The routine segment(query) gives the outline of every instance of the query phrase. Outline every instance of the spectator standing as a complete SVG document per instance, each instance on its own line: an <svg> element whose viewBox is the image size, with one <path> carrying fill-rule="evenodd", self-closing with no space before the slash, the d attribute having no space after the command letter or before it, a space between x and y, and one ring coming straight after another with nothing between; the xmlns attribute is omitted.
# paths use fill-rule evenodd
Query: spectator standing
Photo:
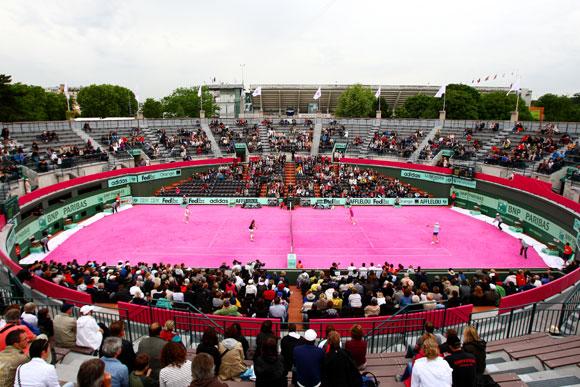
<svg viewBox="0 0 580 387"><path fill-rule="evenodd" d="M266 338L270 337L274 337L274 334L272 330L272 322L271 320L267 320L262 323L260 330L260 332L256 338L256 348L254 356L255 357L259 356L261 352L261 347Z"/></svg>
<svg viewBox="0 0 580 387"><path fill-rule="evenodd" d="M257 357L254 358L254 369L256 377L255 383L256 387L287 387L288 383L287 378L287 372L285 368L283 358L277 353L277 338L270 336L263 340L261 354Z"/></svg>
<svg viewBox="0 0 580 387"><path fill-rule="evenodd" d="M149 337L143 339L139 344L137 353L139 354L144 353L148 355L150 360L151 376L153 379L158 380L161 367L161 353L164 347L167 342L159 337L161 331L161 327L159 323L153 323L149 328Z"/></svg>
<svg viewBox="0 0 580 387"><path fill-rule="evenodd" d="M358 387L362 385L362 378L356 365L353 360L347 352L340 348L340 334L336 331L331 331L328 337L328 348L323 361L322 374L322 387Z"/></svg>
<svg viewBox="0 0 580 387"><path fill-rule="evenodd" d="M476 359L473 354L465 352L461 347L461 340L455 335L448 336L448 338L446 343L451 354L445 358L445 359L453 370L452 377L454 387L471 387L476 385Z"/></svg>
<svg viewBox="0 0 580 387"><path fill-rule="evenodd" d="M281 346L281 354L283 358L285 366L285 370L288 372L292 370L293 358L293 352L295 347L301 343L301 339L300 335L296 331L296 326L294 323L290 323L288 326L289 333L281 339L280 348Z"/></svg>
<svg viewBox="0 0 580 387"><path fill-rule="evenodd" d="M149 356L144 353L137 355L133 364L133 370L129 376L129 387L158 387L158 382L150 377L151 373L151 369L149 366Z"/></svg>
<svg viewBox="0 0 580 387"><path fill-rule="evenodd" d="M77 327L76 344L77 346L86 347L96 350L101 346L103 335L103 330L101 329L92 315L94 308L92 305L85 305L80 309L81 315L77 321Z"/></svg>
<svg viewBox="0 0 580 387"><path fill-rule="evenodd" d="M111 375L112 382L111 383L111 387L129 387L129 375L128 368L118 360L118 358L122 351L122 340L118 337L107 337L104 341L101 351L103 356L101 359L105 365L105 371Z"/></svg>
<svg viewBox="0 0 580 387"><path fill-rule="evenodd" d="M119 338L121 341L122 349L120 355L116 357L119 361L127 367L129 372L131 372L133 368L133 364L135 360L136 355L132 343L129 341L124 339L125 335L125 329L123 321L116 321L110 324L109 332L110 336ZM103 354L100 355L104 356Z"/></svg>
<svg viewBox="0 0 580 387"><path fill-rule="evenodd" d="M54 319L53 325L54 327L54 333L56 346L66 348L73 348L76 344L76 339L77 321L72 315L74 306L70 304L63 304L61 307L60 312Z"/></svg>
<svg viewBox="0 0 580 387"><path fill-rule="evenodd" d="M322 375L321 374L324 357L324 352L322 349L315 346L315 342L317 335L315 331L310 329L305 332L304 336L305 344L296 346L293 353L297 384L300 387L313 387L318 386L321 382Z"/></svg>
<svg viewBox="0 0 580 387"><path fill-rule="evenodd" d="M227 387L228 385L220 381L215 375L213 357L206 353L200 353L193 359L191 368L192 380L190 387Z"/></svg>
<svg viewBox="0 0 580 387"><path fill-rule="evenodd" d="M475 327L473 326L468 326L464 328L463 337L463 350L474 355L476 359L476 367L477 377L480 378L483 374L485 370L486 366L486 342L480 338Z"/></svg>
<svg viewBox="0 0 580 387"><path fill-rule="evenodd" d="M452 387L452 370L448 363L442 358L439 355L439 348L437 342L433 338L429 338L424 341L422 348L425 356L416 360L413 366L411 378L411 387Z"/></svg>
<svg viewBox="0 0 580 387"><path fill-rule="evenodd" d="M221 359L221 363L218 376L222 380L233 380L240 381L239 375L247 369L244 363L244 357L242 344L234 338L226 338L221 342L219 344L219 351Z"/></svg>
<svg viewBox="0 0 580 387"><path fill-rule="evenodd" d="M197 346L196 353L198 355L202 353L206 353L212 357L215 368L215 375L218 375L221 363L221 355L218 349L219 342L216 331L213 327L207 327L201 339L201 343Z"/></svg>
<svg viewBox="0 0 580 387"><path fill-rule="evenodd" d="M50 348L49 341L44 339L37 339L31 343L29 351L30 361L19 366L16 372L15 381L14 385L20 387L27 387L31 386L38 387L60 387L60 385L55 367L47 362L50 355Z"/></svg>
<svg viewBox="0 0 580 387"><path fill-rule="evenodd" d="M363 370L366 366L366 362L367 342L363 338L363 334L362 327L358 324L354 324L351 329L351 340L347 341L345 345L345 349L350 355L354 361L359 370Z"/></svg>
<svg viewBox="0 0 580 387"><path fill-rule="evenodd" d="M27 362L28 358L25 352L29 344L27 333L21 329L15 329L10 331L5 339L6 348L0 352L0 387L13 387L15 383L15 376L17 368L21 365Z"/></svg>
<svg viewBox="0 0 580 387"><path fill-rule="evenodd" d="M186 357L187 353L185 348L181 343L169 342L163 347L161 355L161 360L163 367L160 371L159 376L159 387L178 387L187 386L192 382L191 365L191 361L187 360Z"/></svg>
<svg viewBox="0 0 580 387"><path fill-rule="evenodd" d="M76 383L69 382L62 387L93 387L98 386L107 387L111 387L111 375L107 372L105 372L105 363L100 359L91 359L82 363L77 374L77 379Z"/></svg>

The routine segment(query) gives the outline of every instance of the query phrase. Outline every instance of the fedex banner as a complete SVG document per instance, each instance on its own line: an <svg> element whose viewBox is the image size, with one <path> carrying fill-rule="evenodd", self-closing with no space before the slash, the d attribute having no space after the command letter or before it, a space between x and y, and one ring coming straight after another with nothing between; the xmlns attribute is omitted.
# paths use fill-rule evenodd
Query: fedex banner
<svg viewBox="0 0 580 387"><path fill-rule="evenodd" d="M174 177L181 176L181 169L174 169L172 170L167 170L156 172L149 173L145 174L124 176L113 179L108 179L108 187L114 187L127 184L134 183L146 182L150 181Z"/></svg>

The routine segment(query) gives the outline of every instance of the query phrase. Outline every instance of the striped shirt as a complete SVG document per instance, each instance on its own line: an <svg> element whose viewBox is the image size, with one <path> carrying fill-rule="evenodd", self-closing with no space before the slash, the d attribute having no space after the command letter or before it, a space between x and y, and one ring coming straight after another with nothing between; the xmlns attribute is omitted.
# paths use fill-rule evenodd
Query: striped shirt
<svg viewBox="0 0 580 387"><path fill-rule="evenodd" d="M173 366L169 366L165 367L160 370L159 379L159 383L160 387L179 387L188 386L192 381L191 365L191 361L187 360L179 367Z"/></svg>

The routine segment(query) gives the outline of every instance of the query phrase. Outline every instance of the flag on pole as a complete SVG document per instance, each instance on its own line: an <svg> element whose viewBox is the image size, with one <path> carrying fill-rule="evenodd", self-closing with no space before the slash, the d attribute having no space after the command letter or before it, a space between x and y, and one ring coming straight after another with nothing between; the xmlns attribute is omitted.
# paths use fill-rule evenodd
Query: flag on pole
<svg viewBox="0 0 580 387"><path fill-rule="evenodd" d="M320 98L322 93L321 94L321 89L320 86L314 95L313 98L314 100L318 100Z"/></svg>
<svg viewBox="0 0 580 387"><path fill-rule="evenodd" d="M494 81L497 77L497 74L495 74L493 78Z"/></svg>
<svg viewBox="0 0 580 387"><path fill-rule="evenodd" d="M446 85L442 85L444 86L441 86L437 93L436 92L435 98L440 98L445 94L446 90Z"/></svg>
<svg viewBox="0 0 580 387"><path fill-rule="evenodd" d="M64 83L63 92L65 96L67 99L68 100L70 98L68 90L68 86L67 83Z"/></svg>
<svg viewBox="0 0 580 387"><path fill-rule="evenodd" d="M197 95L199 96L197 97L201 97L202 95L202 85L200 85L198 91Z"/></svg>
<svg viewBox="0 0 580 387"><path fill-rule="evenodd" d="M261 87L257 87L252 94L253 97L261 96L261 91L262 93Z"/></svg>
<svg viewBox="0 0 580 387"><path fill-rule="evenodd" d="M378 99L380 98L381 92L381 88L379 85L379 87L375 94L375 98Z"/></svg>
<svg viewBox="0 0 580 387"><path fill-rule="evenodd" d="M507 93L506 96L510 94L513 90L514 92L515 90L516 94L519 94L520 88L520 82L518 79L517 81L513 83L510 87L510 89Z"/></svg>

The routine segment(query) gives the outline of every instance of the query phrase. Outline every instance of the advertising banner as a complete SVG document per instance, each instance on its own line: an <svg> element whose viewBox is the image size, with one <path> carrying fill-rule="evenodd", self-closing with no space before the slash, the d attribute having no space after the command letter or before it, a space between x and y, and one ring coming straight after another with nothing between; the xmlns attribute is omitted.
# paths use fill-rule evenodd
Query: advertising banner
<svg viewBox="0 0 580 387"><path fill-rule="evenodd" d="M573 235L563 229L551 221L528 210L510 203L504 200L494 198L484 195L453 188L458 200L462 200L488 208L505 216L509 216L519 220L528 226L533 227L525 231L531 235L537 237L542 240L546 240L547 236L558 239L563 242L575 243L576 239Z"/></svg>
<svg viewBox="0 0 580 387"><path fill-rule="evenodd" d="M181 169L174 169L172 170L167 170L149 173L137 175L132 175L124 176L108 180L108 187L112 187L134 183L146 182L156 180L174 177L181 176Z"/></svg>
<svg viewBox="0 0 580 387"><path fill-rule="evenodd" d="M427 181L444 184L452 184L465 187L472 188L476 188L477 182L474 180L470 180L457 177L449 175L443 175L427 173L418 171L406 170L401 170L401 177L407 178Z"/></svg>

